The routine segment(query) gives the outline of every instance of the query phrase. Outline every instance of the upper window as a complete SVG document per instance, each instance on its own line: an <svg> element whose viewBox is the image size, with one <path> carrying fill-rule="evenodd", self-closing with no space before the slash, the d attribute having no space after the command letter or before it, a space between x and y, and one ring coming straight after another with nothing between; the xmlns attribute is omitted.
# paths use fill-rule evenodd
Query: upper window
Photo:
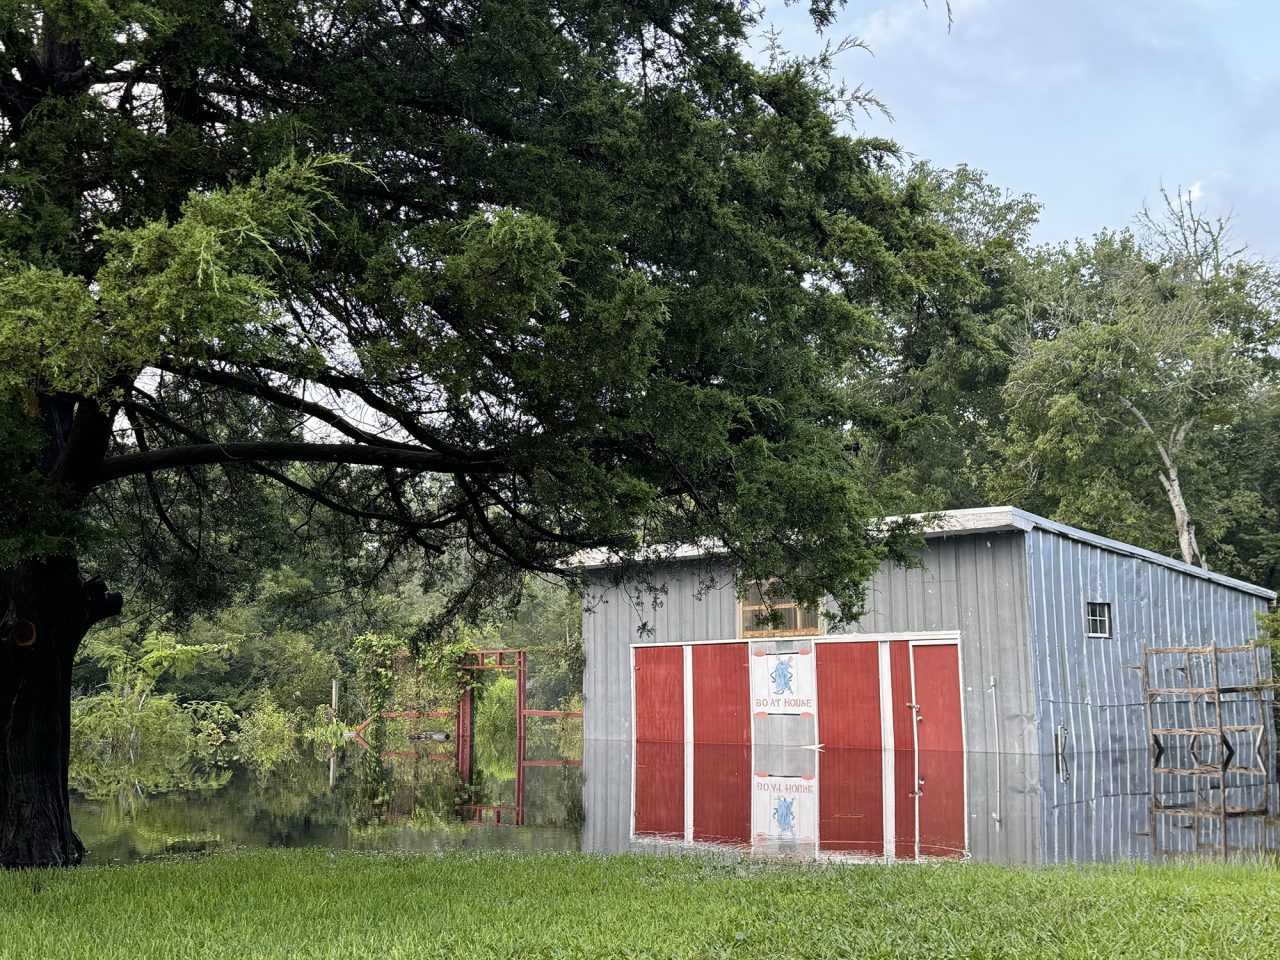
<svg viewBox="0 0 1280 960"><path fill-rule="evenodd" d="M815 607L802 607L789 597L774 595L771 603L766 603L765 592L767 586L752 584L741 603L741 637L791 636L801 636L819 633L819 610Z"/></svg>
<svg viewBox="0 0 1280 960"><path fill-rule="evenodd" d="M1091 637L1112 637L1111 603L1099 602L1090 602L1086 604L1087 626L1087 635Z"/></svg>

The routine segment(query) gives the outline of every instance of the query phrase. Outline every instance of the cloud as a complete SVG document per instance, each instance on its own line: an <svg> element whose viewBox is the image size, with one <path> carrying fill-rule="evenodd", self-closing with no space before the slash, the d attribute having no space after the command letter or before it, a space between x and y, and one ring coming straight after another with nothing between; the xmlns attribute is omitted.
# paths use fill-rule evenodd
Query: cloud
<svg viewBox="0 0 1280 960"><path fill-rule="evenodd" d="M1280 58L1273 57L1272 39L1280 30L1280 6L1232 0L1068 0L1052 3L1027 0L952 0L954 22L949 28L942 0L853 0L830 35L854 35L868 42L873 55L852 51L836 66L850 84L867 86L886 103L896 120L871 117L862 122L862 132L893 137L910 153L948 166L963 162L988 171L994 182L1017 192L1032 191L1046 204L1038 239L1063 240L1126 224L1162 184L1193 184L1209 214L1235 206L1242 239L1280 254L1280 218L1266 219L1279 204L1258 187L1270 184L1270 160L1280 149L1275 103L1280 100ZM767 13L782 30L784 44L802 53L822 45L799 6L770 8Z"/></svg>

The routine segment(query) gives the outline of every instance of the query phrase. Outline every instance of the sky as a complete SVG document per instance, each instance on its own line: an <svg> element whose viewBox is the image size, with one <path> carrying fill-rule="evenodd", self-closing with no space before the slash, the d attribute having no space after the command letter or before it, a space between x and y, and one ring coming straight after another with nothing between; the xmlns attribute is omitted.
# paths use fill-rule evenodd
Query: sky
<svg viewBox="0 0 1280 960"><path fill-rule="evenodd" d="M944 167L964 163L987 172L991 182L1015 193L1033 193L1044 205L1034 241L1048 243L1090 236L1101 229L1130 226L1144 204L1160 204L1160 188L1190 192L1206 215L1232 215L1233 237L1266 259L1280 259L1280 187L1275 183L1280 147L1280 0L951 0L954 21L949 28L943 0L850 0L839 20L826 34L827 40L856 35L871 49L842 53L835 70L850 86L866 85L886 104L894 119L874 115L861 122L860 132L891 137L909 154ZM807 16L807 1L791 6L771 0L763 18L780 30L785 47L797 53L811 52L823 44Z"/></svg>

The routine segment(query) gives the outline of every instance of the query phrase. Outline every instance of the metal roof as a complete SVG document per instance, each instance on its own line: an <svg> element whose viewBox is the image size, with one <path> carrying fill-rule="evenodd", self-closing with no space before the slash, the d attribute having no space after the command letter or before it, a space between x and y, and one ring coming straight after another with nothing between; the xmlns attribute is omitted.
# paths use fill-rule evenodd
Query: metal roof
<svg viewBox="0 0 1280 960"><path fill-rule="evenodd" d="M1141 559L1273 601L1277 598L1275 591L1186 563L1158 553L1057 522L1011 506L994 506L914 515L908 518L927 522L923 534L925 538L977 535L987 533L1041 529L1112 552ZM642 562L659 562L719 555L724 552L718 543L646 548L641 555L631 559ZM596 550L580 554L575 565L583 569L603 569L622 563L622 558L608 552ZM887 522L901 518L885 518Z"/></svg>

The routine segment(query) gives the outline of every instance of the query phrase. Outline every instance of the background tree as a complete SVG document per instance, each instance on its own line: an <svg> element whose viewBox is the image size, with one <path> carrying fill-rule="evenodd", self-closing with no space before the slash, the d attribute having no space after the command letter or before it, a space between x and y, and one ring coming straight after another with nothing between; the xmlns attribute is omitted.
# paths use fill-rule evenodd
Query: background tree
<svg viewBox="0 0 1280 960"><path fill-rule="evenodd" d="M1212 555L1233 564L1226 540L1232 527L1260 520L1260 493L1244 482L1224 448L1224 438L1239 434L1247 405L1271 389L1274 363L1269 351L1275 335L1275 278L1265 266L1225 250L1225 225L1203 220L1185 201L1170 200L1166 217L1149 219L1145 239L1129 233L1102 233L1092 243L1044 252L1036 265L1034 286L1026 302L1026 333L1005 389L1010 413L1004 453L1008 467L993 485L998 497L1012 499L1059 519L1178 555L1188 563L1206 567Z"/></svg>
<svg viewBox="0 0 1280 960"><path fill-rule="evenodd" d="M881 506L851 449L883 419L842 389L841 365L878 349L876 316L912 298L939 234L912 190L884 175L892 146L841 135L837 118L849 102L798 61L757 69L742 54L752 15L730 0L604 4L582 0L474 0L446 6L414 0L328 0L302 5L196 0L85 4L18 0L0 14L0 472L0 619L0 864L73 864L82 853L67 816L68 701L72 658L87 628L120 610L122 598L81 573L81 562L162 568L152 579L190 611L234 592L220 584L246 554L265 559L284 535L332 537L353 581L375 577L406 550L422 555L425 576L452 589L438 621L489 605L527 570L559 571L577 550L717 537L751 578L779 573L802 600L833 593L846 616L857 612L864 580L898 543L866 534ZM261 490L276 484L309 522L283 531Z"/></svg>
<svg viewBox="0 0 1280 960"><path fill-rule="evenodd" d="M918 284L896 309L884 314L877 370L852 370L852 390L886 418L871 452L887 499L897 499L903 512L970 507L983 503L985 477L1006 421L1001 391L1007 379L1026 290L1029 235L1040 208L1030 195L1013 195L990 183L984 173L965 166L945 171L920 162L902 173L902 182L933 224L933 241L909 253L918 259Z"/></svg>

